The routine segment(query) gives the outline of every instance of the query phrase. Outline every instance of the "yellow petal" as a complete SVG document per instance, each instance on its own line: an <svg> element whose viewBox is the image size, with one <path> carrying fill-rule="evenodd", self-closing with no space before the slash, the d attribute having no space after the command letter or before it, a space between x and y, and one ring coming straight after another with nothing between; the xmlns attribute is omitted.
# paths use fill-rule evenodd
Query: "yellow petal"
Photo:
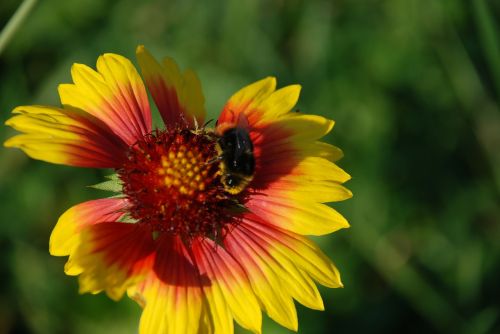
<svg viewBox="0 0 500 334"><path fill-rule="evenodd" d="M7 147L16 147L21 149L32 158L54 163L85 167L97 167L106 168L119 166L125 154L125 143L115 136L105 124L90 115L77 111L69 111L58 108L42 106L20 106L13 110L15 116L7 120L6 124L23 133L9 139L3 144Z"/></svg>
<svg viewBox="0 0 500 334"><path fill-rule="evenodd" d="M106 222L89 226L83 229L81 235L81 241L77 248L70 254L70 260L66 266L67 274L78 271L79 277L80 293L90 292L94 294L105 290L110 299L119 300L128 288L143 280L145 275L150 272L154 258L154 245L150 230L141 225L116 222Z"/></svg>
<svg viewBox="0 0 500 334"><path fill-rule="evenodd" d="M203 297L199 287L169 285L165 285L158 277L147 281L148 286L144 291L144 298L146 302L140 321L139 330L139 334L155 334L159 333L172 334L182 333L191 334L196 334L200 329L200 321L202 310Z"/></svg>
<svg viewBox="0 0 500 334"><path fill-rule="evenodd" d="M196 122L202 126L206 114L204 106L205 100L202 91L200 82L195 73L189 70L182 73L173 59L169 58L165 58L161 64L157 62L151 54L141 45L137 47L136 54L144 78L167 128L174 128L180 126L194 127Z"/></svg>
<svg viewBox="0 0 500 334"><path fill-rule="evenodd" d="M210 279L211 284L203 287L204 292L208 295L208 301L212 315L217 319L214 323L216 328L221 326L227 319L226 311L233 316L228 319L234 318L243 327L255 333L260 333L262 320L260 308L251 286L244 271L238 262L225 251L221 246L216 244L210 240L206 239L193 243L193 250L200 273Z"/></svg>
<svg viewBox="0 0 500 334"><path fill-rule="evenodd" d="M341 183L348 181L351 177L342 169L335 164L325 159L317 157L307 157L300 162L290 173L293 176L302 178L302 182L330 181Z"/></svg>
<svg viewBox="0 0 500 334"><path fill-rule="evenodd" d="M269 198L278 198L279 200L317 202L321 203L342 201L352 197L352 192L338 182L326 180L313 182L303 182L299 177L293 176L286 176L269 185L267 193Z"/></svg>
<svg viewBox="0 0 500 334"><path fill-rule="evenodd" d="M141 318L139 329L139 334L155 334L159 333L172 334L182 333L189 334L196 334L202 330L202 326L206 325L203 321L202 315L205 311L204 298L201 285L208 284L201 280L198 273L185 246L179 237L161 236L157 241L157 252L156 261L152 270L146 280L141 283L128 294L145 305Z"/></svg>
<svg viewBox="0 0 500 334"><path fill-rule="evenodd" d="M221 133L230 126L238 126L251 127L261 119L261 114L258 108L259 105L272 95L276 87L276 79L273 77L267 77L245 87L233 95L228 101L224 107L218 119L217 123L216 132Z"/></svg>
<svg viewBox="0 0 500 334"><path fill-rule="evenodd" d="M258 107L259 110L262 111L262 117L261 122L266 121L270 121L278 119L292 110L292 109L296 104L299 98L301 87L300 85L290 85L283 88L279 89L274 92L261 103Z"/></svg>
<svg viewBox="0 0 500 334"><path fill-rule="evenodd" d="M73 64L71 71L74 84L63 84L59 86L59 93L61 101L65 108L82 110L101 120L117 135L125 142L130 145L151 131L151 114L147 94L143 83L135 68L129 60L119 55L113 54L106 54L99 57L97 63L97 71L83 64Z"/></svg>
<svg viewBox="0 0 500 334"><path fill-rule="evenodd" d="M311 202L307 200L288 198L288 199L276 197L260 196L254 196L245 204L248 209L269 223L286 230L303 235L322 235L334 232L340 229L349 227L347 220L335 210L323 204Z"/></svg>
<svg viewBox="0 0 500 334"><path fill-rule="evenodd" d="M224 244L229 253L243 266L250 281L255 294L258 298L262 307L269 317L283 326L292 330L296 331L298 327L298 322L296 310L293 301L287 282L280 274L279 266L273 258L269 257L267 252L252 239L242 227L241 223L228 234L224 240Z"/></svg>
<svg viewBox="0 0 500 334"><path fill-rule="evenodd" d="M328 119L317 115L306 115L290 114L275 122L272 125L272 131L278 131L281 129L289 134L289 136L293 141L301 143L314 141L324 136L330 132L334 125L334 121Z"/></svg>
<svg viewBox="0 0 500 334"><path fill-rule="evenodd" d="M323 142L316 142L312 144L312 147L304 147L304 151L310 152L310 155L322 157L331 161L335 162L339 160L343 157L343 153L341 149L333 145L328 144Z"/></svg>
<svg viewBox="0 0 500 334"><path fill-rule="evenodd" d="M59 219L51 234L49 244L49 251L51 255L58 256L68 256L80 243L81 237L80 233L83 227L107 221L117 221L123 214L122 210L126 205L126 200L115 198L109 198L107 199L99 199L81 203L68 209Z"/></svg>
<svg viewBox="0 0 500 334"><path fill-rule="evenodd" d="M204 297L206 301L206 314L204 315L205 319L203 328L205 333L210 333L233 334L234 328L233 319L220 287L215 281L209 286L203 289Z"/></svg>
<svg viewBox="0 0 500 334"><path fill-rule="evenodd" d="M245 106L245 110L249 111L257 106L274 92L276 88L276 78L272 77L267 77L243 88L236 93L229 99L227 108L231 107L239 109L238 106Z"/></svg>
<svg viewBox="0 0 500 334"><path fill-rule="evenodd" d="M268 245L267 248L274 252L277 251L289 258L291 262L310 276L319 283L325 286L333 288L342 287L339 271L327 256L321 251L317 245L305 237L272 226L259 219L246 220L245 227L249 230L265 239Z"/></svg>

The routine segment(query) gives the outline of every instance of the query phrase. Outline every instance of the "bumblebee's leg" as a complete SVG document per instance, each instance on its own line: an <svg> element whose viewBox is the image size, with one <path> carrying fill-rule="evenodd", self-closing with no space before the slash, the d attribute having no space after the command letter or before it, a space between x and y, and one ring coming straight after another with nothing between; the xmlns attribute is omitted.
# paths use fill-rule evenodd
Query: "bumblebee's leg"
<svg viewBox="0 0 500 334"><path fill-rule="evenodd" d="M219 156L215 157L211 159L204 163L206 165L207 165L223 160L223 156Z"/></svg>

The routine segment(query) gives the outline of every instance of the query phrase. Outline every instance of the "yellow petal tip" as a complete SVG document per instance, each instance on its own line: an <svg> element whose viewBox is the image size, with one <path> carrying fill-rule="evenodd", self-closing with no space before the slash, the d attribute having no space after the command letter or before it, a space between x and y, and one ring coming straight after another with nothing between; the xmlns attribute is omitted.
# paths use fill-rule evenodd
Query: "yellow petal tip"
<svg viewBox="0 0 500 334"><path fill-rule="evenodd" d="M269 76L264 79L267 81L271 81L273 84L273 86L276 86L277 81L276 77L272 76Z"/></svg>
<svg viewBox="0 0 500 334"><path fill-rule="evenodd" d="M298 95L299 95L302 89L302 86L299 84L294 84L287 86L288 88Z"/></svg>
<svg viewBox="0 0 500 334"><path fill-rule="evenodd" d="M14 138L10 138L6 140L3 144L4 147L9 148L16 147L20 147L18 146L20 145L15 143L15 138L17 137L12 137Z"/></svg>
<svg viewBox="0 0 500 334"><path fill-rule="evenodd" d="M327 120L328 125L327 128L328 128L327 133L329 133L333 128L335 124L335 121L328 119Z"/></svg>
<svg viewBox="0 0 500 334"><path fill-rule="evenodd" d="M25 108L26 110L26 106L18 106L16 107L12 110L13 115L14 114L20 114L22 113ZM9 121L8 119L7 121Z"/></svg>

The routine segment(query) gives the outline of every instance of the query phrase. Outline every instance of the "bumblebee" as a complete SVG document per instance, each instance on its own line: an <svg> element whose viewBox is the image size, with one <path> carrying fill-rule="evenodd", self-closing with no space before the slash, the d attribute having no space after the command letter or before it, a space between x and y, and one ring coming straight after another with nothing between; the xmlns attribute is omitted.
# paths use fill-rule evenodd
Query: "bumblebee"
<svg viewBox="0 0 500 334"><path fill-rule="evenodd" d="M217 143L217 149L219 154L221 174L221 181L226 191L231 194L237 194L244 190L253 178L255 169L255 160L253 150L253 145L249 133L244 127L238 126L233 126L223 129L220 133Z"/></svg>

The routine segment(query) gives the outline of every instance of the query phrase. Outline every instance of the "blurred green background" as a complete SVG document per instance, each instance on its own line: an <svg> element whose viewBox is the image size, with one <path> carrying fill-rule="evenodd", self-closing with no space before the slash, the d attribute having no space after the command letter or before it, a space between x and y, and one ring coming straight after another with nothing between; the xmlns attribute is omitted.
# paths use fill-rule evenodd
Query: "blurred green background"
<svg viewBox="0 0 500 334"><path fill-rule="evenodd" d="M317 240L343 273L344 289L321 289L327 311L317 312L298 306L300 333L500 333L500 30L500 2L483 0L357 0L315 1L297 0L251 1L153 1L40 0L0 54L0 121L5 122L14 106L26 104L58 105L57 84L70 81L70 66L75 61L93 66L99 54L113 51L134 59L134 47L142 42L158 57L170 54L184 67L194 68L201 78L211 118L216 117L227 98L240 87L268 75L277 75L280 86L297 82L303 85L299 111L326 115L338 123L326 140L343 148L346 157L339 163L354 177L348 184L355 194L354 199L334 205L351 221L351 228ZM78 295L77 280L62 273L65 260L48 255L48 237L59 215L75 203L107 195L85 187L98 182L109 172L66 167L31 160L18 150L0 148L0 333L136 333L141 309L127 298L116 304L103 295ZM21 2L4 0L0 1L0 27L4 27ZM266 319L264 333L290 333ZM1 142L15 133L2 125L0 138Z"/></svg>

